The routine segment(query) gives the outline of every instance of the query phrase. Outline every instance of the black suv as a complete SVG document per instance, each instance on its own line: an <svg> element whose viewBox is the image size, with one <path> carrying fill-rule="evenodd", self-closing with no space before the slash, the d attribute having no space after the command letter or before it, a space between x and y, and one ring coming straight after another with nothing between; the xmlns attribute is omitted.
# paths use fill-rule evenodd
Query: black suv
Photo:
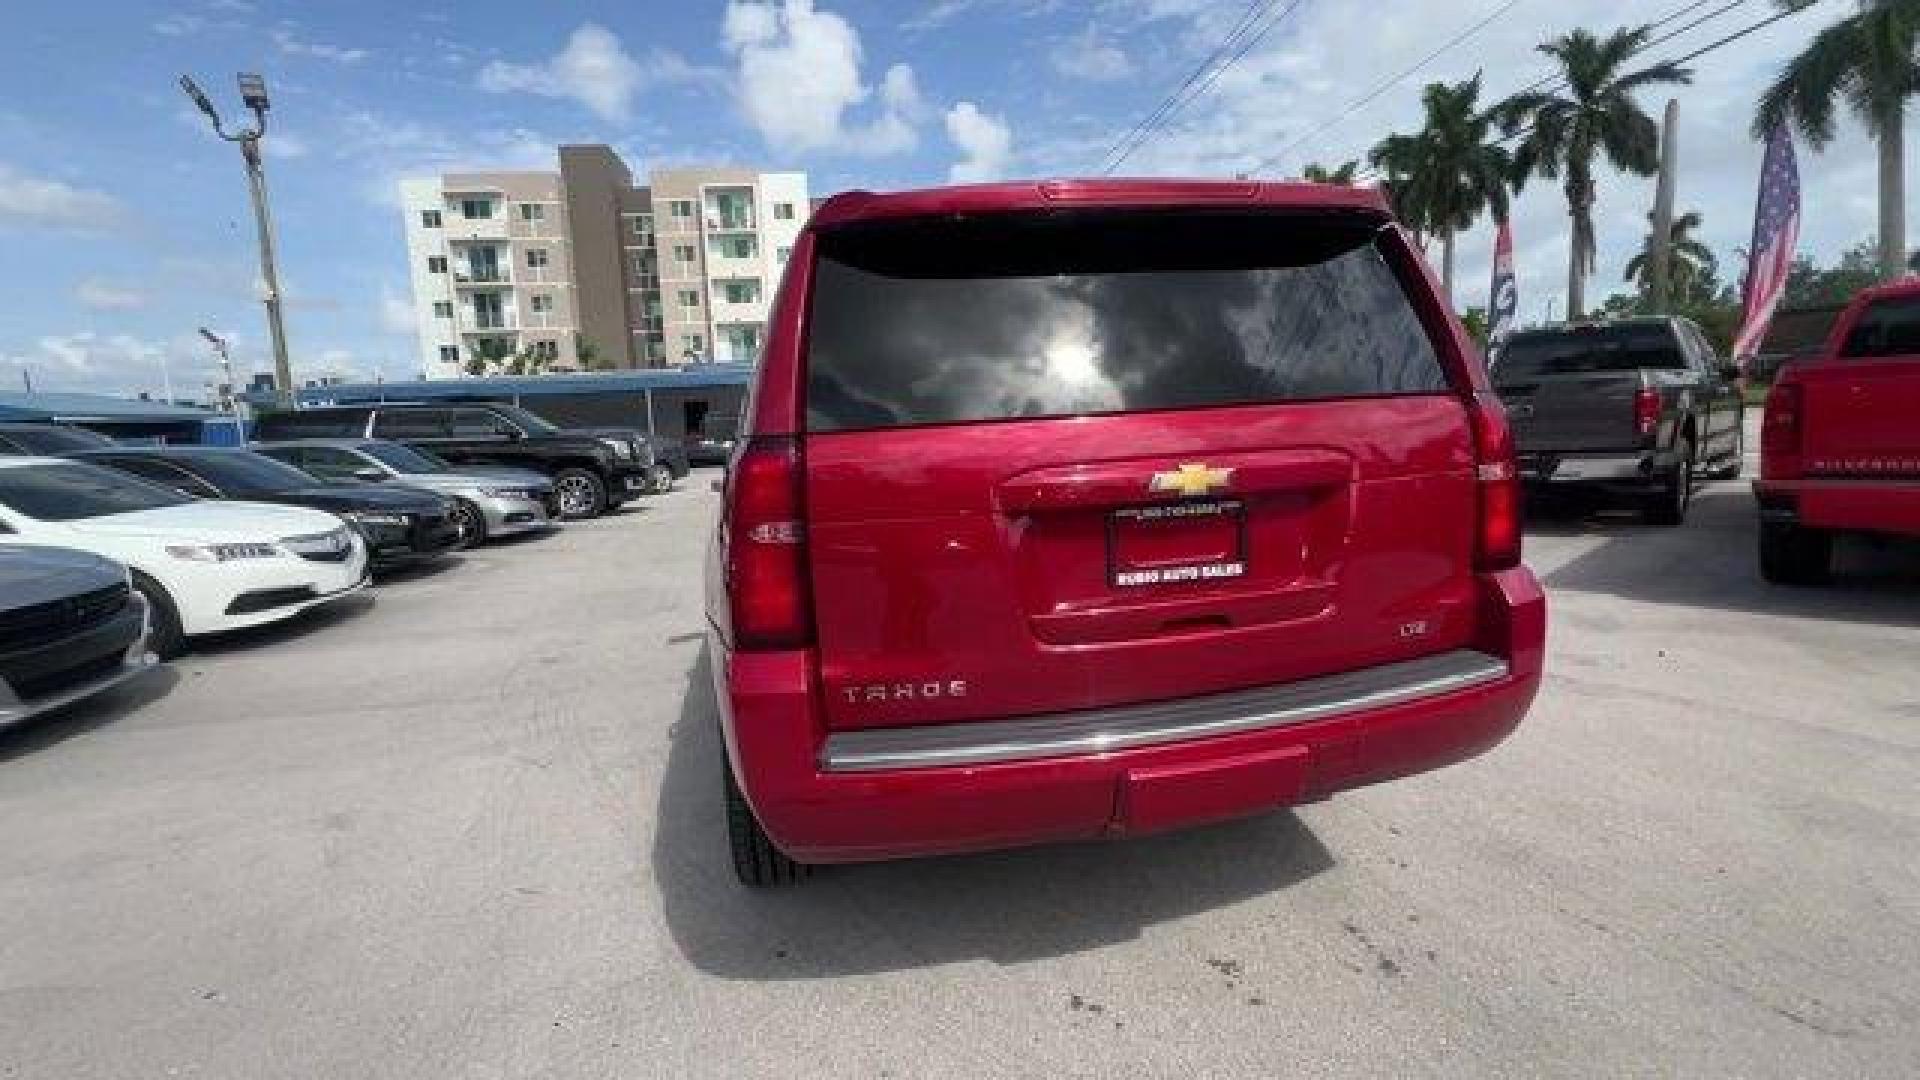
<svg viewBox="0 0 1920 1080"><path fill-rule="evenodd" d="M111 439L90 430L52 423L0 423L0 455L58 456L86 450L108 448L116 445Z"/></svg>
<svg viewBox="0 0 1920 1080"><path fill-rule="evenodd" d="M593 517L651 490L658 479L651 447L638 432L597 429L590 431L560 428L522 408L501 403L464 402L455 404L380 404L317 407L262 415L253 423L253 440L263 442L324 438L370 438L396 440L420 448L459 466L506 466L537 471L552 477L563 518Z"/></svg>

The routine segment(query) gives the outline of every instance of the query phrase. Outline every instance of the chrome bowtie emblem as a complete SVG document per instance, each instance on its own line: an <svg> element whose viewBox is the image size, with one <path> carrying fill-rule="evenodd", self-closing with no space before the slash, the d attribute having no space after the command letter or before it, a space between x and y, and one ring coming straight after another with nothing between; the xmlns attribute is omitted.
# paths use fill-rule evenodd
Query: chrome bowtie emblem
<svg viewBox="0 0 1920 1080"><path fill-rule="evenodd" d="M1188 497L1201 496L1219 488L1224 488L1230 482L1235 470L1231 468L1213 468L1203 463L1184 463L1176 469L1152 474L1149 487L1150 492L1176 494Z"/></svg>

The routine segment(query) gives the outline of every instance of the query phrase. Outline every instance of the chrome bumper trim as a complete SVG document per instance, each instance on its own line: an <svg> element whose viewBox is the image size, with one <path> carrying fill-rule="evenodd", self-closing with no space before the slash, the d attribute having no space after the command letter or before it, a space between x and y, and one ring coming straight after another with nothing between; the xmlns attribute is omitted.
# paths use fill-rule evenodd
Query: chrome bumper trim
<svg viewBox="0 0 1920 1080"><path fill-rule="evenodd" d="M1505 660L1471 650L1456 650L1423 658L1270 687L1133 706L1003 720L840 732L829 736L821 750L820 767L829 773L976 765L1103 753L1301 724L1346 713L1383 708L1501 680L1510 672Z"/></svg>

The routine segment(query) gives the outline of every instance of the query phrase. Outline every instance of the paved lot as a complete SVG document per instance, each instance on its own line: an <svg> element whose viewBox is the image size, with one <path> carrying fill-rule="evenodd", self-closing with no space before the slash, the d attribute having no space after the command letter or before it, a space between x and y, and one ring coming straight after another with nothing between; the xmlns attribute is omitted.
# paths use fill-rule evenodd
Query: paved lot
<svg viewBox="0 0 1920 1080"><path fill-rule="evenodd" d="M58 721L0 736L0 1077L414 1077L1488 1075L1915 1075L1920 1064L1920 590L1914 552L1849 551L1854 583L1835 592L1780 593L1754 580L1749 495L1719 484L1680 532L1566 515L1535 527L1530 558L1554 594L1550 681L1515 739L1479 762L1253 821L1142 841L835 870L796 891L759 895L738 890L725 863L700 629L699 536L713 499L700 481L644 510L477 554L290 629L230 642Z"/></svg>

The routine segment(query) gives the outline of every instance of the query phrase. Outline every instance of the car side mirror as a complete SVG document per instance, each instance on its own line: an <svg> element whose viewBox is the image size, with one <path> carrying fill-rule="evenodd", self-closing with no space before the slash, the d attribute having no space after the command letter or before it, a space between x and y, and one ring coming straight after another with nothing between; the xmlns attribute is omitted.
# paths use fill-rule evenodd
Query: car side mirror
<svg viewBox="0 0 1920 1080"><path fill-rule="evenodd" d="M354 478L362 481L376 483L385 481L388 477L382 470L370 466L356 469L351 473Z"/></svg>

